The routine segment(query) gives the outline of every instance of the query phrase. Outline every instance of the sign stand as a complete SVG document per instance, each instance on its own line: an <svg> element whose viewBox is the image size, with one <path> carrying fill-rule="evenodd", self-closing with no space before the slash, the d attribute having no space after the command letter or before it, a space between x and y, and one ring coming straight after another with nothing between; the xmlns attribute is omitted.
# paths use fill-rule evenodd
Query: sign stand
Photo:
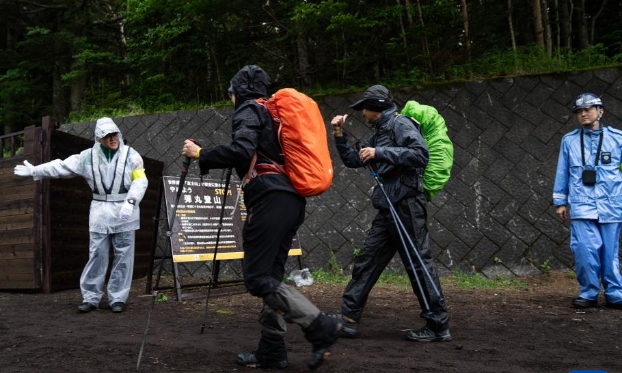
<svg viewBox="0 0 622 373"><path fill-rule="evenodd" d="M240 183L231 181L229 188L225 188L224 181L211 179L186 178L183 187L181 198L177 207L174 226L168 228L172 259L175 288L178 300L197 297L205 294L206 292L183 294L179 274L178 263L205 261L212 261L214 277L207 283L188 285L193 287L202 286L209 286L214 288L220 284L240 284L244 280L219 281L220 260L243 260L244 255L242 245L242 230L247 214L246 208L241 197ZM167 218L167 226L172 216L175 198L180 181L179 177L163 176L162 181ZM292 247L289 252L289 256L298 256L298 266L302 268L301 258L302 252L297 234L292 243ZM219 227L223 199L225 190L227 190L226 204L221 226ZM216 238L220 227L220 231L217 254L215 256ZM149 278L148 290L151 284L151 278ZM161 260L170 259L162 257Z"/></svg>

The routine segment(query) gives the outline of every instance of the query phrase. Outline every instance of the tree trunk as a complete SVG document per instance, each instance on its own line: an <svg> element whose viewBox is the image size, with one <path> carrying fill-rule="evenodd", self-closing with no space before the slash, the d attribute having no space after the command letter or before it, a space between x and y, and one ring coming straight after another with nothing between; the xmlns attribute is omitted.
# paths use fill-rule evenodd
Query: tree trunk
<svg viewBox="0 0 622 373"><path fill-rule="evenodd" d="M508 14L508 25L510 33L512 48L515 53L517 49L516 43L516 40L514 31L513 27L512 10L513 12L512 5L512 0L507 0Z"/></svg>
<svg viewBox="0 0 622 373"><path fill-rule="evenodd" d="M409 26L413 26L414 22L413 20L413 16L411 10L411 4L410 0L405 0L405 4L407 15L408 22Z"/></svg>
<svg viewBox="0 0 622 373"><path fill-rule="evenodd" d="M62 123L65 121L68 115L67 106L67 101L66 97L65 90L62 80L62 75L67 72L67 69L62 66L60 61L55 61L53 66L52 85L52 111L51 115L57 120Z"/></svg>
<svg viewBox="0 0 622 373"><path fill-rule="evenodd" d="M537 43L539 45L545 50L544 33L542 18L542 13L541 9L540 0L532 0L532 5L534 24L534 36Z"/></svg>
<svg viewBox="0 0 622 373"><path fill-rule="evenodd" d="M407 64L410 65L409 50L406 36L406 32L403 20L400 14L399 19L400 29L402 38L403 48L405 55ZM398 6L401 10L401 5L400 0L396 0Z"/></svg>
<svg viewBox="0 0 622 373"><path fill-rule="evenodd" d="M296 39L297 48L298 56L298 62L300 73L304 83L308 87L313 86L315 82L313 77L311 73L311 66L309 62L309 58L308 54L306 38L303 33L299 32Z"/></svg>
<svg viewBox="0 0 622 373"><path fill-rule="evenodd" d="M471 45L469 29L469 21L467 5L466 0L461 0L462 4L463 27L465 35L465 45L467 56L467 60L470 61L471 59L471 52L470 45Z"/></svg>
<svg viewBox="0 0 622 373"><path fill-rule="evenodd" d="M59 38L54 38L53 47L53 56L57 56L57 57L52 60L53 57L50 58L53 65L52 72L52 111L51 115L62 124L68 116L68 107L66 90L61 77L69 71L70 72L68 58L59 58L58 56L66 57L68 52L63 50L63 41L59 40ZM62 26L57 25L57 29L62 29ZM61 22L59 18L57 18L57 22Z"/></svg>
<svg viewBox="0 0 622 373"><path fill-rule="evenodd" d="M87 78L86 74L83 74L78 77L74 78L71 82L70 89L70 95L69 99L70 103L70 112L80 113L82 108L82 102L83 102L86 90ZM74 68L78 68L76 60L72 63ZM58 119L59 117L54 116Z"/></svg>
<svg viewBox="0 0 622 373"><path fill-rule="evenodd" d="M426 65L427 65L430 73L433 73L432 69L432 65L430 57L430 52L428 44L427 37L425 33L425 27L423 19L421 6L420 1L421 0L417 0L417 5L419 16L419 20L422 30L423 34L422 41L422 47Z"/></svg>
<svg viewBox="0 0 622 373"><path fill-rule="evenodd" d="M544 27L545 47L546 52L549 57L553 56L552 55L552 36L549 15L549 8L546 0L541 0L542 18L543 23Z"/></svg>
<svg viewBox="0 0 622 373"><path fill-rule="evenodd" d="M593 16L592 15L591 19L590 40L589 38L590 45L594 45L594 36L596 24L596 22L598 18L602 13L608 1L609 0L603 0L603 1L600 8L597 13Z"/></svg>
<svg viewBox="0 0 622 373"><path fill-rule="evenodd" d="M587 21L585 9L585 0L578 0L578 3L576 15L578 30L578 37L579 49L585 49L589 47L589 43Z"/></svg>
<svg viewBox="0 0 622 373"><path fill-rule="evenodd" d="M563 48L572 48L572 11L573 7L572 0L560 0L559 6L560 18L560 46Z"/></svg>

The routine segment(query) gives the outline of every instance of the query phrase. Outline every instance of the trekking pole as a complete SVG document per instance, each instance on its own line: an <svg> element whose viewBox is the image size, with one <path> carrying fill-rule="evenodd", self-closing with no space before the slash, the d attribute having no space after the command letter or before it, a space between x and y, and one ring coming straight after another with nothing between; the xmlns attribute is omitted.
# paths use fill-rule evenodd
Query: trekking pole
<svg viewBox="0 0 622 373"><path fill-rule="evenodd" d="M413 250L421 266L423 271L430 282L433 289L440 301L443 301L443 298L430 273L426 267L424 262L419 253L416 246L409 235L407 233L406 229L394 208L390 203L390 200L387 199L389 203L392 214L396 223L401 229L405 234L406 238ZM412 260L408 251L407 254L412 266ZM385 197L388 198L386 192L384 192Z"/></svg>
<svg viewBox="0 0 622 373"><path fill-rule="evenodd" d="M183 163L178 187L175 201L170 220L168 224L168 229L166 233L168 240L167 249L159 264L155 287L152 293L152 301L148 313L147 321L143 336L138 358L136 369L139 370L142 356L146 342L152 313L158 293L160 280L163 269L164 260L169 254L172 256L171 240L173 225L175 221L176 212L182 192L188 170L192 160L190 157L186 157Z"/></svg>
<svg viewBox="0 0 622 373"><path fill-rule="evenodd" d="M396 211L377 174L377 172L374 176L389 206L390 211L398 229L398 232L405 248L404 236L405 236L420 264L422 270L428 279L433 289L440 301L444 300L430 273L426 267L424 262L420 255L417 247L412 240ZM409 263L415 271L414 263L408 250L405 250ZM423 296L424 300L427 307L427 302ZM419 280L417 284L421 287ZM418 278L415 272L415 278Z"/></svg>
<svg viewBox="0 0 622 373"><path fill-rule="evenodd" d="M227 196L229 189L229 185L232 173L232 169L228 168L226 171L225 183L222 203L216 238L215 248L214 249L212 271L210 282L209 282L207 291L205 308L204 310L203 321L201 327L201 334L203 334L206 327L206 321L211 290L214 284L214 280L216 275L216 263L218 251L219 241L220 236L223 224L224 213L225 209Z"/></svg>
<svg viewBox="0 0 622 373"><path fill-rule="evenodd" d="M393 220L396 222L396 226L399 236L401 242L410 265L413 271L417 286L419 290L422 295L423 301L426 311L430 312L430 308L422 286L421 281L417 275L415 267L407 247L406 242L403 236L405 234L397 223L398 216L392 206L392 204L377 173L368 161L368 167L370 170L370 174L375 180L378 186L387 200Z"/></svg>

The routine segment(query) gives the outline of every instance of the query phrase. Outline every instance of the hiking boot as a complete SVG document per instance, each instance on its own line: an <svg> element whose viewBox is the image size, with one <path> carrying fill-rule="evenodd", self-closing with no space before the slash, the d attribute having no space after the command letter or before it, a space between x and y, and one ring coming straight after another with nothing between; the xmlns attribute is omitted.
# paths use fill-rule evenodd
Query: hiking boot
<svg viewBox="0 0 622 373"><path fill-rule="evenodd" d="M255 351L251 352L243 352L238 354L237 357L236 363L243 366L250 368L273 369L283 369L287 368L289 364L287 359L280 361L262 361L255 356Z"/></svg>
<svg viewBox="0 0 622 373"><path fill-rule="evenodd" d="M590 300L580 297L578 297L572 301L572 306L576 308L585 308L596 307L598 304L597 300Z"/></svg>
<svg viewBox="0 0 622 373"><path fill-rule="evenodd" d="M342 325L341 333L340 337L345 338L358 338L360 335L358 323L354 320L346 316L342 315L340 316Z"/></svg>
<svg viewBox="0 0 622 373"><path fill-rule="evenodd" d="M87 313L96 309L98 308L94 305L87 302L84 302L78 306L78 311L81 313Z"/></svg>
<svg viewBox="0 0 622 373"><path fill-rule="evenodd" d="M342 326L341 317L338 315L328 315L322 312L305 331L305 336L308 341L311 342L313 347L311 356L307 363L308 367L312 370L317 369L324 361L330 357L330 350L333 344L338 340Z"/></svg>
<svg viewBox="0 0 622 373"><path fill-rule="evenodd" d="M411 330L406 333L406 338L409 340L419 342L448 342L452 340L451 335L448 329L438 332L433 331L427 326L426 326L418 330Z"/></svg>

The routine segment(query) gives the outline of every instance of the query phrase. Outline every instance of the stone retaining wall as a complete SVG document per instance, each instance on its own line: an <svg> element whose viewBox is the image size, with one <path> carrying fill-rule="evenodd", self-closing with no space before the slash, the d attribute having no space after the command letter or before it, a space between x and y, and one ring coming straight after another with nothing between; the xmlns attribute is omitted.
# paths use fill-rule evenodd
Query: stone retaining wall
<svg viewBox="0 0 622 373"><path fill-rule="evenodd" d="M557 219L551 202L553 182L561 137L577 126L570 110L573 98L586 90L601 95L605 105L604 124L620 126L622 115L622 68L609 68L578 73L495 79L457 84L394 89L393 93L400 101L413 100L436 107L446 121L455 149L455 160L450 182L428 207L432 247L441 275L447 275L459 269L468 273L478 272L488 277L530 275L553 269L573 268L573 258L569 248L569 227ZM356 251L360 248L375 212L369 201L373 180L365 169L346 169L337 156L331 136L330 143L335 172L334 186L323 195L308 199L307 218L300 231L304 267L350 271ZM195 138L205 147L229 142L232 108L218 111L211 109L119 118L114 118L126 138L142 155L165 162L165 175L179 176L183 159L180 153L184 138ZM360 114L348 108L363 92L351 95L316 97L330 134L330 119L337 114L351 113L346 129L357 139L371 133ZM92 139L93 123L62 125L60 129ZM207 272L202 263L184 269L201 277ZM224 273L232 271L239 275L239 264L223 266ZM403 267L397 256L390 266L398 270ZM198 176L198 166L193 166L188 176ZM216 170L211 177L220 178L222 173ZM290 267L297 265L296 260L289 260Z"/></svg>

